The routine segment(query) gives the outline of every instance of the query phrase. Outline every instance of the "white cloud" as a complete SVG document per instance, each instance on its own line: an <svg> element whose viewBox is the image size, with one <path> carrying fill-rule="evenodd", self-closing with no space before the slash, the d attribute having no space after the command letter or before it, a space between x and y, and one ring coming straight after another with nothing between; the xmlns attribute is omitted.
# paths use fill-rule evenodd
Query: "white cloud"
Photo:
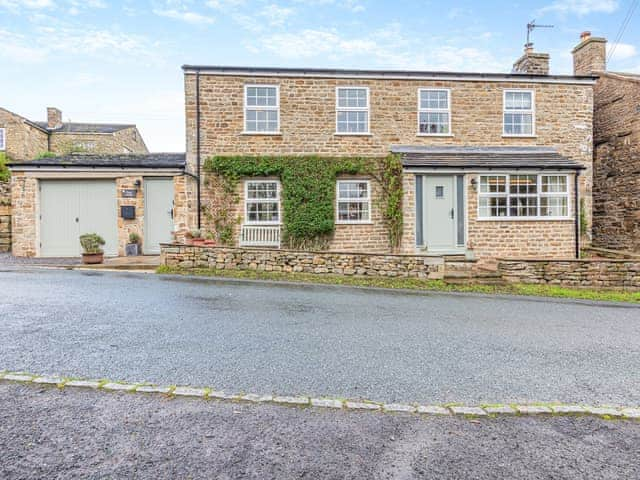
<svg viewBox="0 0 640 480"><path fill-rule="evenodd" d="M28 36L6 30L0 30L0 58L6 58L18 63L35 63L49 61L54 57L98 56L103 60L118 62L128 58L132 58L149 63L161 63L162 59L158 54L158 45L142 36L115 31L77 27L69 27L49 26L43 25L35 33Z"/></svg>
<svg viewBox="0 0 640 480"><path fill-rule="evenodd" d="M53 0L0 0L0 7L5 8L11 10L17 11L21 9L31 9L35 10L37 9L52 8L54 4Z"/></svg>
<svg viewBox="0 0 640 480"><path fill-rule="evenodd" d="M306 29L296 32L274 34L260 38L259 42L248 44L249 50L255 53L266 51L274 55L287 59L304 60L317 58L323 60L356 62L360 60L365 65L413 69L465 71L504 71L510 67L510 61L499 61L490 50L456 44L454 39L450 39L448 44L429 45L427 41L404 35L401 26L397 24L391 24L384 28L361 36L344 36L336 30Z"/></svg>
<svg viewBox="0 0 640 480"><path fill-rule="evenodd" d="M614 44L607 44L607 52L609 55L613 49L613 54L610 60L626 60L635 57L638 53L638 52L635 46L630 44L618 43L614 50Z"/></svg>
<svg viewBox="0 0 640 480"><path fill-rule="evenodd" d="M214 18L191 11L179 9L154 9L153 11L156 15L177 20L183 21L187 23L196 24L210 24L214 22Z"/></svg>
<svg viewBox="0 0 640 480"><path fill-rule="evenodd" d="M286 22L288 18L294 14L294 9L286 7L281 7L276 4L268 4L259 14L266 19L270 26L283 26Z"/></svg>
<svg viewBox="0 0 640 480"><path fill-rule="evenodd" d="M620 3L616 0L556 0L556 1L540 9L538 14L552 13L556 13L561 15L574 14L578 16L584 16L593 13L612 13L618 9Z"/></svg>

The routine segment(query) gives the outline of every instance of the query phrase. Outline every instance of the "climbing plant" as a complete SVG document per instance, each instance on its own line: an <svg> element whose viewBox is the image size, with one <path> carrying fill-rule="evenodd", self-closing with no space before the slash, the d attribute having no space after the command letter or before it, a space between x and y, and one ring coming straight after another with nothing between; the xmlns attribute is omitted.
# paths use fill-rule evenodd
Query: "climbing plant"
<svg viewBox="0 0 640 480"><path fill-rule="evenodd" d="M241 177L275 176L281 180L283 215L283 240L290 248L324 248L335 226L335 186L338 175L369 174L382 186L382 208L384 221L388 228L390 245L394 248L399 244L402 227L402 168L398 158L391 155L383 159L321 157L317 156L215 156L205 160L204 171L217 176L222 184L212 185L219 180L207 178L209 188L224 193L218 197L226 204L219 204L215 208L206 208L205 214L214 225L221 243L230 243L233 224L238 220L232 216L232 203L237 203L236 187Z"/></svg>
<svg viewBox="0 0 640 480"><path fill-rule="evenodd" d="M6 167L7 158L5 153L4 152L0 152L0 182L8 182L10 178L10 172L7 166Z"/></svg>

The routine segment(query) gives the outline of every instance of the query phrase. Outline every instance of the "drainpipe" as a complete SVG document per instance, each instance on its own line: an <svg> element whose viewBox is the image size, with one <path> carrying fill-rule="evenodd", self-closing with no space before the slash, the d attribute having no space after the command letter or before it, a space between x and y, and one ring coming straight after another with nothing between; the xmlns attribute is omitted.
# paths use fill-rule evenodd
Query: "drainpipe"
<svg viewBox="0 0 640 480"><path fill-rule="evenodd" d="M197 188L196 192L197 196L197 228L201 229L201 183L200 179L201 165L200 124L200 71L196 69L196 173L195 177L197 182Z"/></svg>
<svg viewBox="0 0 640 480"><path fill-rule="evenodd" d="M575 170L574 181L575 217L575 255L576 259L580 259L580 211L579 184L579 180L580 170Z"/></svg>

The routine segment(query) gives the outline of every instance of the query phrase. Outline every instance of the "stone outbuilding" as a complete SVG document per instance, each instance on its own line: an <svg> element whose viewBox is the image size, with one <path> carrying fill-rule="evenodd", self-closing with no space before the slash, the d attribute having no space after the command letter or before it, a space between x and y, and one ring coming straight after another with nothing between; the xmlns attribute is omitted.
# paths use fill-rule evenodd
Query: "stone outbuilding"
<svg viewBox="0 0 640 480"><path fill-rule="evenodd" d="M12 221L12 252L17 256L67 257L80 255L79 235L86 233L97 233L106 240L105 254L110 256L123 255L131 233L135 233L141 238L142 254L160 254L160 243L172 241L175 217L184 216L188 205L185 197L184 154L158 153L153 154L103 155L71 155L10 164L12 170L11 193L13 210Z"/></svg>

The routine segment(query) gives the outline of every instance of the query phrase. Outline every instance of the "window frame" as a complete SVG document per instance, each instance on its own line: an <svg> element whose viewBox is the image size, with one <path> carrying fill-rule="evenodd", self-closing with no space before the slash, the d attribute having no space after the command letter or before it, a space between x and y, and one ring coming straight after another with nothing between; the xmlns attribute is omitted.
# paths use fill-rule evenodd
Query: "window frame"
<svg viewBox="0 0 640 480"><path fill-rule="evenodd" d="M2 132L0 146L0 151L6 151L6 128L2 127L0 127L0 131Z"/></svg>
<svg viewBox="0 0 640 480"><path fill-rule="evenodd" d="M344 136L367 136L371 135L370 130L371 117L370 104L370 89L368 86L356 85L343 85L335 87L335 105L336 109L335 120L335 135ZM340 112L348 112L350 111L363 111L367 113L366 131L362 132L340 132L338 129L338 118ZM366 107L339 107L339 91L345 89L358 89L365 90L366 94Z"/></svg>
<svg viewBox="0 0 640 480"><path fill-rule="evenodd" d="M355 178L353 179L338 179L336 182L336 204L335 223L338 225L345 225L372 224L372 203L371 199L372 195L371 188L371 181L368 179L359 179ZM361 220L341 220L339 217L339 207L340 203L367 203L368 211L368 218ZM340 183L366 183L367 187L367 199L340 199Z"/></svg>
<svg viewBox="0 0 640 480"><path fill-rule="evenodd" d="M450 137L454 136L452 132L451 98L451 88L425 87L418 87L417 108L417 136L434 137ZM448 113L448 133L424 133L420 131L420 113ZM426 91L447 91L447 101L448 109L421 108L421 94Z"/></svg>
<svg viewBox="0 0 640 480"><path fill-rule="evenodd" d="M281 133L280 92L280 85L276 84L244 84L243 109L243 128L242 135L280 135ZM248 110L263 111L277 111L277 128L273 131L253 131L247 130L247 114ZM248 88L275 88L276 92L276 106L249 106L247 101L248 97Z"/></svg>
<svg viewBox="0 0 640 480"><path fill-rule="evenodd" d="M244 224L249 225L282 225L281 199L281 185L279 179L248 179L244 181ZM248 208L250 204L254 204L257 203L275 203L278 211L278 221L257 221L249 219L249 212ZM276 199L249 199L248 194L249 186L252 182L257 184L264 183L276 183Z"/></svg>
<svg viewBox="0 0 640 480"><path fill-rule="evenodd" d="M477 196L476 221L560 221L573 220L571 200L571 187L570 178L571 174L562 172L547 172L519 171L514 173L506 172L495 172L479 173L476 180L477 190ZM545 216L541 215L541 199L549 197L566 197L567 201L567 216ZM537 198L536 211L536 216L511 216L511 197L533 197ZM514 194L510 193L511 187L511 176L525 176L527 175L536 175L536 194ZM506 216L481 216L481 198L499 198L506 198ZM505 193L491 193L481 192L481 176L505 177ZM546 176L564 177L566 181L566 192L550 192L542 193L542 178Z"/></svg>
<svg viewBox="0 0 640 480"><path fill-rule="evenodd" d="M510 88L503 90L502 127L503 125L502 134L503 137L508 137L531 138L536 137L536 97L534 89L516 89ZM508 113L520 113L531 114L532 121L531 123L532 129L531 133L521 134L507 133L506 128L505 115ZM508 93L531 93L531 110L507 110L506 105L506 98Z"/></svg>

